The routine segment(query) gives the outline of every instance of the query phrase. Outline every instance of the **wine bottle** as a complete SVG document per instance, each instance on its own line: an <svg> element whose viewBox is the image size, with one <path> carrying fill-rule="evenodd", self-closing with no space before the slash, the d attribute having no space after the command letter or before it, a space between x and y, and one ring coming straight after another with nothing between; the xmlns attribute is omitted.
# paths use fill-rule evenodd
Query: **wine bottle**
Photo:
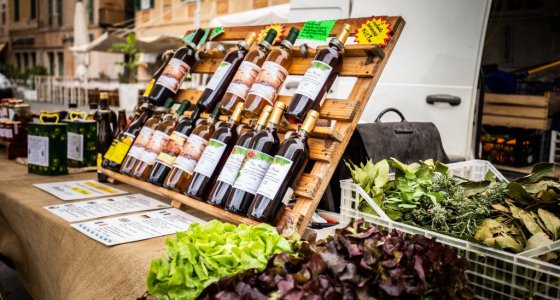
<svg viewBox="0 0 560 300"><path fill-rule="evenodd" d="M208 83L197 103L198 107L208 112L213 110L216 105L223 97L233 77L241 64L249 49L254 42L257 36L257 34L253 32L249 33L244 41L240 41L237 45L237 50L234 50L227 53Z"/></svg>
<svg viewBox="0 0 560 300"><path fill-rule="evenodd" d="M110 116L110 123L112 128L112 132L114 132L118 129L117 117L116 113L112 110L110 108L108 103L109 95L107 92L100 92L99 95L99 102L98 109L96 113L94 113L94 120L98 120L100 111L104 110L109 112Z"/></svg>
<svg viewBox="0 0 560 300"><path fill-rule="evenodd" d="M170 139L170 135L173 131L180 117L189 106L191 102L183 101L175 113L170 116L171 117L166 118L155 127L155 131L150 140L140 155L139 161L137 163L132 172L132 176L141 180L146 180L152 170L153 167L159 154L167 145Z"/></svg>
<svg viewBox="0 0 560 300"><path fill-rule="evenodd" d="M97 142L97 157L98 177L98 181L103 182L107 182L107 176L98 169L101 167L103 154L109 149L113 140L113 136L110 124L110 111L101 111L99 120L97 120L98 127Z"/></svg>
<svg viewBox="0 0 560 300"><path fill-rule="evenodd" d="M226 200L225 209L232 212L245 215L265 174L277 151L279 146L279 139L277 133L277 128L286 106L283 102L276 102L272 113L266 128L255 134L250 143L249 149L245 157L243 164L235 181L233 187Z"/></svg>
<svg viewBox="0 0 560 300"><path fill-rule="evenodd" d="M125 131L121 133L118 137L114 139L106 153L104 154L104 158L102 164L103 167L115 171L119 171L122 163L138 134L146 121L153 114L153 106L148 103L143 103L142 108L143 112L136 120L129 125Z"/></svg>
<svg viewBox="0 0 560 300"><path fill-rule="evenodd" d="M226 125L217 129L212 136L199 161L194 170L194 173L190 180L185 193L187 195L200 200L204 200L211 188L216 178L220 172L234 144L238 137L237 127L241 119L241 114L243 110L243 103L237 103L234 111Z"/></svg>
<svg viewBox="0 0 560 300"><path fill-rule="evenodd" d="M352 26L345 23L338 36L330 40L329 46L318 51L295 92L292 98L285 115L289 122L297 124L302 122L310 109L319 110L322 100L338 75L342 66L343 58L342 52L344 49L344 43L352 31Z"/></svg>
<svg viewBox="0 0 560 300"><path fill-rule="evenodd" d="M201 124L195 128L189 136L182 149L180 154L176 158L172 168L168 175L164 181L163 186L168 189L183 193L186 190L188 182L192 175L196 165L208 143L208 141L215 131L215 123L217 122L219 113L218 107L215 107L213 112L206 122Z"/></svg>
<svg viewBox="0 0 560 300"><path fill-rule="evenodd" d="M127 175L132 175L133 170L140 158L141 153L147 145L155 131L155 127L159 124L164 114L168 111L168 107L172 106L173 100L169 98L164 107L157 107L155 112L145 123L140 132L134 141L134 142L122 164L120 172Z"/></svg>
<svg viewBox="0 0 560 300"><path fill-rule="evenodd" d="M96 116L97 116L98 104L94 102L90 103L89 104L89 110L88 115L86 118L86 120L93 120L97 121Z"/></svg>
<svg viewBox="0 0 560 300"><path fill-rule="evenodd" d="M163 151L157 156L156 162L147 180L147 181L159 186L162 186L165 179L169 173L177 157L180 153L188 137L196 126L196 121L200 118L201 110L196 106L190 117L186 118L179 122L174 131L170 136L170 140Z"/></svg>
<svg viewBox="0 0 560 300"><path fill-rule="evenodd" d="M198 29L190 43L186 46L178 49L170 60L160 77L156 81L149 95L149 100L153 105L162 106L166 99L174 97L189 72L194 66L196 62L196 53L197 47L204 35L204 30Z"/></svg>
<svg viewBox="0 0 560 300"><path fill-rule="evenodd" d="M128 124L127 123L127 118L125 109L120 109L118 112L118 126L115 134L113 135L116 137L122 132L125 130Z"/></svg>
<svg viewBox="0 0 560 300"><path fill-rule="evenodd" d="M273 105L284 82L288 74L288 70L292 63L292 47L299 34L299 30L293 26L290 30L286 39L282 41L280 48L271 51L266 60L250 90L245 103L245 110L243 114L244 118L254 118L258 117L266 105Z"/></svg>
<svg viewBox="0 0 560 300"><path fill-rule="evenodd" d="M267 124L267 122L272 111L272 106L267 105L260 116L254 129L248 131L241 135L233 148L207 198L207 202L214 205L222 207L225 205L226 198L231 190L235 180L247 153L251 140L257 132L260 132Z"/></svg>
<svg viewBox="0 0 560 300"><path fill-rule="evenodd" d="M309 147L307 142L309 135L313 130L319 115L318 111L310 110L303 124L298 132L297 136L287 139L283 142L277 154L274 158L263 179L258 189L255 197L248 211L248 217L265 223L276 224L285 207L288 203L293 193L293 187L300 177L309 159Z"/></svg>
<svg viewBox="0 0 560 300"><path fill-rule="evenodd" d="M260 71L261 67L270 51L276 37L277 33L275 29L269 29L266 36L259 44L258 48L248 52L228 87L226 92L220 103L220 109L221 113L227 115L231 114L237 103L243 103L247 96L252 85Z"/></svg>

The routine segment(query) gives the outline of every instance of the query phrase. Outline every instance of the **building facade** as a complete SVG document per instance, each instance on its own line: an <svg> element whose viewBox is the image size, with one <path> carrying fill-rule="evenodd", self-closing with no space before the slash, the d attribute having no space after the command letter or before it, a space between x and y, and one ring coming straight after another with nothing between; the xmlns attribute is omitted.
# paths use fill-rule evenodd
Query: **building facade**
<svg viewBox="0 0 560 300"><path fill-rule="evenodd" d="M75 0L0 0L1 15L0 46L4 46L2 53L2 63L10 63L21 71L37 66L42 66L46 68L48 74L56 76L73 76L75 70L73 53L69 49L73 44L73 31ZM127 11L126 1L94 0L83 0L87 11L89 37L90 41L101 35L105 29L126 19ZM133 2L130 1L129 16L133 17ZM91 61L101 60L97 57ZM107 54L114 57L116 54Z"/></svg>

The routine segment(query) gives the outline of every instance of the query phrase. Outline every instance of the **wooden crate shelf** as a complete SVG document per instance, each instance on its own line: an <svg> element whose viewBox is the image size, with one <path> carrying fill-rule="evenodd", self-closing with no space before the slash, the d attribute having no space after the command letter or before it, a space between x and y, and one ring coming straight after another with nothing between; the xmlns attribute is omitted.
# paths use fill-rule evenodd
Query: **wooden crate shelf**
<svg viewBox="0 0 560 300"><path fill-rule="evenodd" d="M353 133L385 65L389 58L401 33L405 23L401 17L387 17L387 21L392 29L392 38L385 47L345 44L344 58L340 76L355 77L356 81L347 99L325 99L319 111L321 120L326 120L315 128L309 139L310 155L310 171L303 174L294 187L296 201L292 208L285 211L280 225L288 224L288 230L296 230L303 233L323 195ZM253 220L234 214L181 194L104 169L102 172L115 179L172 199L175 206L186 205L230 222L255 224ZM255 26L225 27L223 33L213 40L219 42L232 42L244 39L248 32L259 32L267 25ZM216 50L209 50L191 71L195 73L210 73L214 72L225 54ZM290 75L304 75L318 49L309 48L309 55L305 58L299 48L295 47L293 51L293 62L289 70ZM178 103L185 101L195 104L202 93L200 90L185 89L178 91L174 101ZM330 35L335 36L345 23L352 24L355 29L370 18L336 20L337 21ZM279 130L279 137L283 141L285 131L298 129L293 124ZM291 96L281 96L276 100L289 104ZM303 23L284 24L286 28L295 27L302 28ZM220 120L227 121L227 116L220 116ZM243 123L248 124L251 120L243 119ZM208 117L204 113L201 118Z"/></svg>
<svg viewBox="0 0 560 300"><path fill-rule="evenodd" d="M550 129L551 121L551 116L560 109L560 93L547 92L543 95L528 95L506 94L498 94L486 93L484 99L483 125L500 126L539 130L546 130Z"/></svg>

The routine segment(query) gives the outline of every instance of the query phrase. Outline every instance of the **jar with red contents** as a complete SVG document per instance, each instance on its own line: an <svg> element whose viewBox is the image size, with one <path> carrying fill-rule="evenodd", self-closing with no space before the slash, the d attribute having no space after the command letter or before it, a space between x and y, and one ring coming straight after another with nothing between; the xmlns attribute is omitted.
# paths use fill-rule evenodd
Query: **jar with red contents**
<svg viewBox="0 0 560 300"><path fill-rule="evenodd" d="M4 124L4 140L7 142L12 142L14 137L14 125L12 121L5 121Z"/></svg>
<svg viewBox="0 0 560 300"><path fill-rule="evenodd" d="M27 125L33 121L33 117L31 113L29 104L17 104L14 106L13 127L12 125L13 133L13 140L16 141L25 140L27 137Z"/></svg>
<svg viewBox="0 0 560 300"><path fill-rule="evenodd" d="M0 140L5 141L5 122L7 121L0 120Z"/></svg>

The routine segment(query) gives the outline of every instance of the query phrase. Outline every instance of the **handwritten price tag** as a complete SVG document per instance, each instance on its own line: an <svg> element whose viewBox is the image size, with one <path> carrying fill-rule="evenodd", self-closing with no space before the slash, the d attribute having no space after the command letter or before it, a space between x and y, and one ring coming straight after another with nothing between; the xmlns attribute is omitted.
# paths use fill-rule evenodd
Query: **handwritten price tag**
<svg viewBox="0 0 560 300"><path fill-rule="evenodd" d="M325 21L309 21L305 23L298 37L300 39L309 40L326 41L330 33L336 22L335 20L329 20Z"/></svg>
<svg viewBox="0 0 560 300"><path fill-rule="evenodd" d="M369 44L382 46L386 46L388 40L391 40L390 33L393 31L385 18L380 18L374 17L374 18L365 22L361 26L357 31L356 35L356 39L359 44Z"/></svg>

